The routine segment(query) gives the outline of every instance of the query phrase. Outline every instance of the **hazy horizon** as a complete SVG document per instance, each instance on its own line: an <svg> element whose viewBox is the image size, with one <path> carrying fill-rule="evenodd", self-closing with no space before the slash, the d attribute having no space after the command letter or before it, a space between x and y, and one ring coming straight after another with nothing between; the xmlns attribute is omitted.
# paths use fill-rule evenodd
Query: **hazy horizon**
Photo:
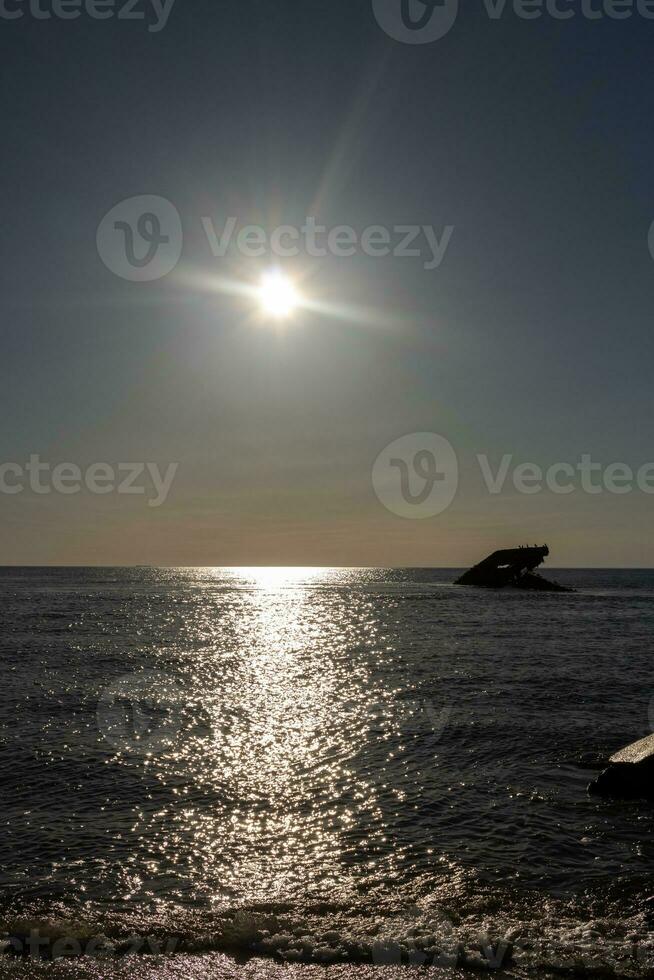
<svg viewBox="0 0 654 980"><path fill-rule="evenodd" d="M300 571L304 569L313 570L386 570L431 570L456 572L467 569L471 565L406 565L402 566L362 565L256 565L152 565L140 563L125 565L81 564L53 564L45 565L29 564L25 565L15 564L1 564L0 569L29 568L48 568L52 569L85 568L112 569L144 568L161 569L225 569L232 570L255 569L286 569ZM541 572L545 570L549 572L576 570L583 571L654 571L654 566L548 565L541 568Z"/></svg>

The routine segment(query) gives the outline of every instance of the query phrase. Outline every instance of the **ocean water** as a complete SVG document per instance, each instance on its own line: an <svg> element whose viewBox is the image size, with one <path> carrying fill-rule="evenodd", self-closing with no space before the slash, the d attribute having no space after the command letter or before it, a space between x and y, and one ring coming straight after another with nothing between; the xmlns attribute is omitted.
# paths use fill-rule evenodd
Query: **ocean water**
<svg viewBox="0 0 654 980"><path fill-rule="evenodd" d="M2 976L212 976L259 971L313 973L327 963L335 973L392 971L407 963L436 965L445 973L493 968L512 977L562 973L654 976L652 803L589 798L586 786L612 751L653 731L654 571L567 570L545 574L579 590L572 595L489 592L456 587L454 570L252 569L6 569L0 570L2 694L0 698L0 931ZM93 954L48 964L49 956Z"/></svg>

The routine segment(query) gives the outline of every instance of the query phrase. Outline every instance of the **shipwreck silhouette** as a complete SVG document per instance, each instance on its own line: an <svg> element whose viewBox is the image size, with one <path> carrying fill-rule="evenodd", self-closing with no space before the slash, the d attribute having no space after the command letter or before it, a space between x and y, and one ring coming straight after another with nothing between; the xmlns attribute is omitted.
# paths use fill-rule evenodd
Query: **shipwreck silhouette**
<svg viewBox="0 0 654 980"><path fill-rule="evenodd" d="M496 551L462 575L455 584L492 588L512 587L537 591L569 592L573 590L547 580L534 572L550 553L547 545L538 546L534 545Z"/></svg>

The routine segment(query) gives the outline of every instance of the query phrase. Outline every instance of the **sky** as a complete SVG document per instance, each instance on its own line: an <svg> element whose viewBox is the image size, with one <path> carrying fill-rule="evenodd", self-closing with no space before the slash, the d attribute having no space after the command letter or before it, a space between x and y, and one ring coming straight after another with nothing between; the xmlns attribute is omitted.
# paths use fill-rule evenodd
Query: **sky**
<svg viewBox="0 0 654 980"><path fill-rule="evenodd" d="M580 0L559 0L575 17L525 19L512 7L467 1L443 36L425 40L400 24L400 0L175 0L164 24L151 0L138 0L128 20L121 0L101 8L107 19L48 0L8 0L0 6L3 141L1 304L0 564L324 565L467 566L496 548L547 541L553 566L652 566L654 443L651 435L654 268L648 237L653 220L654 88L650 85L654 24L634 6L628 19L615 19L595 0L596 19L585 17ZM261 310L255 284L273 266L294 282L302 301L290 317L279 320ZM283 225L296 231L298 255L273 255L269 237ZM352 229L317 246L305 231L308 220L326 229ZM235 232L226 255L215 248L231 219ZM259 229L244 247L233 240L248 225ZM412 17L430 13L419 0L409 0Z"/></svg>

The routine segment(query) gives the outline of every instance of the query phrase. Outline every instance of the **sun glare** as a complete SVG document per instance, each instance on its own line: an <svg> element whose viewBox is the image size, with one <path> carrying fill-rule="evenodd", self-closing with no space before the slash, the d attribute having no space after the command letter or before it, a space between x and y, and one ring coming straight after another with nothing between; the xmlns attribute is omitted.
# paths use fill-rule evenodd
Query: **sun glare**
<svg viewBox="0 0 654 980"><path fill-rule="evenodd" d="M275 270L267 272L262 278L259 287L259 299L262 310L268 315L278 319L283 319L289 317L297 307L300 301L300 297L292 281L280 271Z"/></svg>

